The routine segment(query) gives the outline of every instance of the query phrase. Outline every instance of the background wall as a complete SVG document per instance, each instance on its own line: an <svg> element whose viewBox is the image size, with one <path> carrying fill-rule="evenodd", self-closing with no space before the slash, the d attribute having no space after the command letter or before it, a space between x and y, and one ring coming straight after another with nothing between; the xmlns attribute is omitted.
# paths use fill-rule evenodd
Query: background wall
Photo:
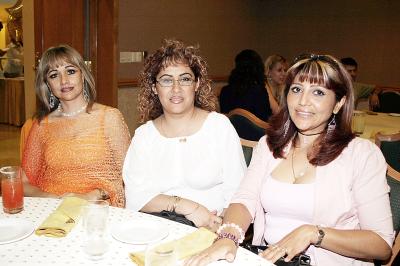
<svg viewBox="0 0 400 266"><path fill-rule="evenodd" d="M228 76L232 68L234 56L243 49L250 48L259 52L264 58L273 53L279 53L291 60L295 56L301 53L311 51L331 54L337 57L352 56L359 62L359 81L384 85L400 86L400 57L398 51L400 51L400 1L392 0L348 0L326 1L300 0L217 0L149 0L145 1L135 0L120 0L119 43L120 51L145 51L152 52L159 47L163 38L174 37L191 44L199 43L202 53L209 63L211 74L215 76ZM136 78L142 63L119 64L119 78Z"/></svg>

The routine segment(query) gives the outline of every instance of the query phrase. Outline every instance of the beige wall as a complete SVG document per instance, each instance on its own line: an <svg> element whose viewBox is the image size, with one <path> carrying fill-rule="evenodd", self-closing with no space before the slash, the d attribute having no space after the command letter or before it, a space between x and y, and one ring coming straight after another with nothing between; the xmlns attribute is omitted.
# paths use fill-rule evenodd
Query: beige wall
<svg viewBox="0 0 400 266"><path fill-rule="evenodd" d="M175 37L189 43L200 43L202 53L209 63L211 75L228 76L232 68L234 56L243 49L249 48L257 50L264 58L273 53L279 53L290 59L301 53L312 51L331 54L337 57L352 56L359 62L359 81L377 84L400 86L400 57L398 52L400 48L400 1L390 0L340 0L334 1L294 0L201 0L149 0L145 1L135 0L120 0L119 43L120 51L155 51L164 37ZM142 63L132 63L119 65L119 78L136 78Z"/></svg>

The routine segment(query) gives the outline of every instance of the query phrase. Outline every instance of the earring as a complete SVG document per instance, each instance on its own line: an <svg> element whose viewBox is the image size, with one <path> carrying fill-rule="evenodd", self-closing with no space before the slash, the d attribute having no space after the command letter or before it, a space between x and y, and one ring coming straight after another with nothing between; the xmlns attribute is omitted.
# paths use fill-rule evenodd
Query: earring
<svg viewBox="0 0 400 266"><path fill-rule="evenodd" d="M55 106L56 97L54 96L51 90L50 90L49 105L50 109L53 109Z"/></svg>
<svg viewBox="0 0 400 266"><path fill-rule="evenodd" d="M83 90L83 97L86 102L89 102L89 95L87 87L85 86Z"/></svg>
<svg viewBox="0 0 400 266"><path fill-rule="evenodd" d="M333 114L333 116L329 123L328 124L327 129L327 133L325 134L329 135L332 134L336 127L336 122L335 118L336 114Z"/></svg>
<svg viewBox="0 0 400 266"><path fill-rule="evenodd" d="M283 138L285 138L287 136L290 125L290 119L288 118L284 125L284 131Z"/></svg>

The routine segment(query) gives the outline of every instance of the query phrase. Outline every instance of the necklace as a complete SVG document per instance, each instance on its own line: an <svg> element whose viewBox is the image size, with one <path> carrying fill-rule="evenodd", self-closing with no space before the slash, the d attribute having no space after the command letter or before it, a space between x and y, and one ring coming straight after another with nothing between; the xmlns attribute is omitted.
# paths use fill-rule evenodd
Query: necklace
<svg viewBox="0 0 400 266"><path fill-rule="evenodd" d="M293 147L293 150L291 156L291 164L292 172L294 180L298 180L296 179L303 177L307 171L309 167L309 164L307 164L307 165L303 170L298 173L298 175L295 174L294 163L294 156L296 147Z"/></svg>
<svg viewBox="0 0 400 266"><path fill-rule="evenodd" d="M60 116L68 117L72 117L77 115L85 110L87 106L87 104L83 106L79 109L71 112L64 112L62 107L60 103L57 108L57 111L62 115Z"/></svg>
<svg viewBox="0 0 400 266"><path fill-rule="evenodd" d="M181 143L185 143L187 140L186 136L180 137L180 135L187 135L187 129L190 127L187 125L181 129L176 135L178 136L180 144ZM165 115L164 116L160 122L160 129L162 133L164 136L168 136L168 135L164 129L164 125ZM190 118L190 120L193 120L196 116L197 113L196 110L194 110Z"/></svg>
<svg viewBox="0 0 400 266"><path fill-rule="evenodd" d="M304 136L313 136L318 135L323 133L324 131L319 132L317 133L313 133L309 134L303 133L299 131L298 132L298 133Z"/></svg>

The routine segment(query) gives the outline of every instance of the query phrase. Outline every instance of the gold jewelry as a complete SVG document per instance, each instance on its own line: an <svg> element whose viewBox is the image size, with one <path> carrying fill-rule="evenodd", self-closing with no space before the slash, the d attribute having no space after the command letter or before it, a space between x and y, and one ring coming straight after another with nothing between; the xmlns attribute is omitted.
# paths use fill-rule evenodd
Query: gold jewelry
<svg viewBox="0 0 400 266"><path fill-rule="evenodd" d="M291 164L293 179L296 180L298 179L296 178L300 178L303 177L306 173L309 167L309 163L307 163L307 165L296 177L294 166L294 155L296 147L293 147L292 153L291 156Z"/></svg>
<svg viewBox="0 0 400 266"><path fill-rule="evenodd" d="M68 117L72 117L77 115L85 110L87 106L87 104L86 104L77 110L76 111L68 112L64 112L63 108L62 107L60 103L57 108L57 111L62 115L60 116Z"/></svg>
<svg viewBox="0 0 400 266"><path fill-rule="evenodd" d="M176 207L177 209L178 204L181 199L179 196L173 196L173 204L171 210L171 212L176 212Z"/></svg>

